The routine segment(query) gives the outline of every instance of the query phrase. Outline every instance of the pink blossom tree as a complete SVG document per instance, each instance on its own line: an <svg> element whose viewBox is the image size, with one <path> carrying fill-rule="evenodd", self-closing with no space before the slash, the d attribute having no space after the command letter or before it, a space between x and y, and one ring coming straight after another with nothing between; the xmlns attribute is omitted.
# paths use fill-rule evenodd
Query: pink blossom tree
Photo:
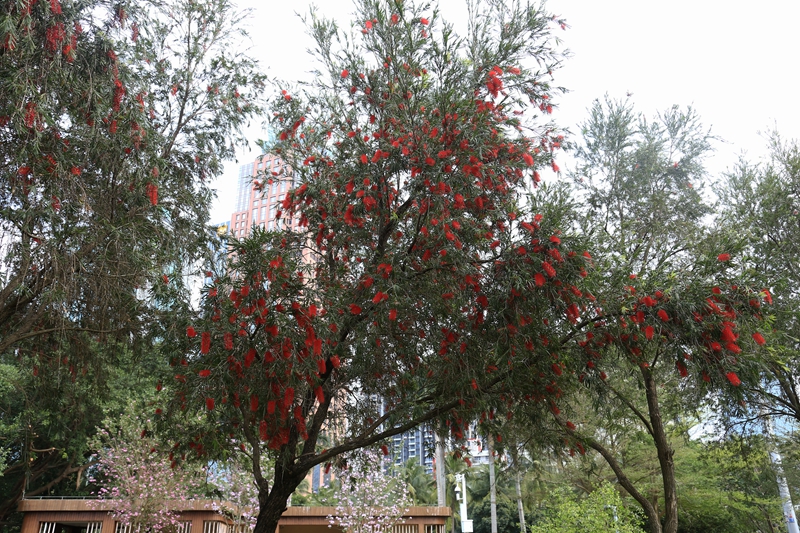
<svg viewBox="0 0 800 533"><path fill-rule="evenodd" d="M331 526L338 525L347 533L389 533L395 524L402 523L402 516L408 512L409 503L408 496L402 483L385 472L383 459L375 451L360 451L346 458L342 464L347 465L336 470L340 486L335 514L327 517Z"/></svg>
<svg viewBox="0 0 800 533"><path fill-rule="evenodd" d="M150 530L157 532L174 530L178 525L178 511L182 504L199 491L202 480L202 469L186 464L177 465L172 454L163 449L153 435L150 420L141 417L131 408L115 421L106 421L104 428L99 429L92 446L97 450L97 467L89 481L102 485L97 492L98 498L94 505L109 508L115 520L130 526L131 531Z"/></svg>

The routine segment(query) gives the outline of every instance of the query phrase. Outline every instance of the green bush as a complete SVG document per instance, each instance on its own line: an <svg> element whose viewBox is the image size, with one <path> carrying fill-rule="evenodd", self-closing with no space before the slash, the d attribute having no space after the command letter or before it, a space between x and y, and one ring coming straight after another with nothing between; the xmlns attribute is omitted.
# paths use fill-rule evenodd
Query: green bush
<svg viewBox="0 0 800 533"><path fill-rule="evenodd" d="M579 499L567 493L562 494L558 500L553 502L548 506L543 514L543 518L530 528L530 533L639 533L643 531L637 524L637 520L633 513L625 507L618 492L610 484L604 484L585 498Z"/></svg>

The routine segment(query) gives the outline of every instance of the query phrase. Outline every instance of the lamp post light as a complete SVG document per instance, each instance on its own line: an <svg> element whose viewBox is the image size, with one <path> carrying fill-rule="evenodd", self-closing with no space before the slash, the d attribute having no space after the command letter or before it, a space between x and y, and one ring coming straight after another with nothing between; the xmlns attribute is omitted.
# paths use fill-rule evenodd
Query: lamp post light
<svg viewBox="0 0 800 533"><path fill-rule="evenodd" d="M455 491L456 499L460 505L461 529L462 533L473 533L473 521L468 519L467 518L466 489L466 483L464 474L456 474L455 479Z"/></svg>

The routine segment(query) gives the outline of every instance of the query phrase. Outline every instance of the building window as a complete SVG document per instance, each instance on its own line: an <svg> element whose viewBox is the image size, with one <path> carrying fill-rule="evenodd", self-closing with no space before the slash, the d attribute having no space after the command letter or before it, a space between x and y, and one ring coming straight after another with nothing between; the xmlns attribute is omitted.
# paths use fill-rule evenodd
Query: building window
<svg viewBox="0 0 800 533"><path fill-rule="evenodd" d="M266 218L267 207L266 205L262 205L261 210L261 214L260 218L261 220L265 220Z"/></svg>

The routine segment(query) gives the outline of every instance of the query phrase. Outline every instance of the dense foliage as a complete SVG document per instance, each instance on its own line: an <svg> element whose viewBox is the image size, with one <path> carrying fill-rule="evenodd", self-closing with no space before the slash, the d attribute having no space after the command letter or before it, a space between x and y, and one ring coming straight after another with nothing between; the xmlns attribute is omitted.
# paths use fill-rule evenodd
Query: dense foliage
<svg viewBox="0 0 800 533"><path fill-rule="evenodd" d="M69 486L80 491L83 471L92 463L86 441L107 411L117 413L126 396L163 361L155 349L167 330L190 308L183 274L206 253L208 208L212 197L207 181L220 173L222 161L231 155L241 127L259 112L258 94L265 80L250 59L235 52L239 19L225 0L170 3L66 2L4 2L0 10L0 219L0 360L3 366L0 404L4 434L0 447L6 460L0 491L7 497L0 505L0 520L4 520L24 491L30 496ZM128 372L123 386L120 373Z"/></svg>

